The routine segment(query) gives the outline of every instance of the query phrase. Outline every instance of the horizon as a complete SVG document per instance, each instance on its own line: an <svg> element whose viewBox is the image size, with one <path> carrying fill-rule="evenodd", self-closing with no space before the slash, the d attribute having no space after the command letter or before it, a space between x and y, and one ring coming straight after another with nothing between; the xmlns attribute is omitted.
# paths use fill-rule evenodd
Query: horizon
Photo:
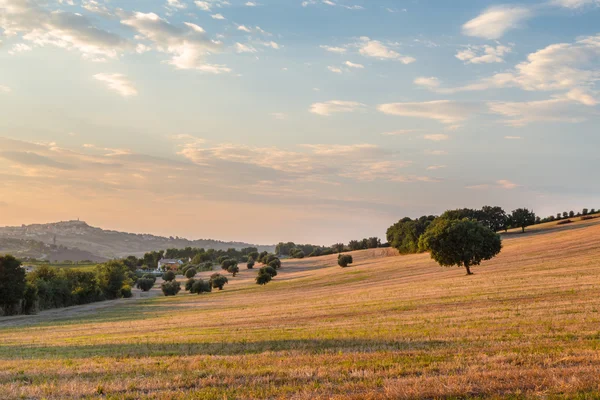
<svg viewBox="0 0 600 400"><path fill-rule="evenodd" d="M600 167L598 125L600 114L600 2L596 0L560 0L505 2L467 0L456 6L437 1L295 0L291 1L77 0L0 0L0 107L5 111L0 119L0 226L54 223L78 216L92 226L123 232L162 236L197 237L257 244L288 242L326 245L374 236L384 239L386 229L405 216L438 215L449 209L502 205L507 212L520 207L532 209L542 218L564 211L600 207L600 191L592 173Z"/></svg>

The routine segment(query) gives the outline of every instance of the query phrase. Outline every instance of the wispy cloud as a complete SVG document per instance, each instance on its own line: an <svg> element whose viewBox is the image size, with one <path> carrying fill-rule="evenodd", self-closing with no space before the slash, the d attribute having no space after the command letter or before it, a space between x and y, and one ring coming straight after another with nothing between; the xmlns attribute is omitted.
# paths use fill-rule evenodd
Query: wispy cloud
<svg viewBox="0 0 600 400"><path fill-rule="evenodd" d="M95 74L94 77L95 79L106 84L108 88L116 92L123 97L127 97L136 96L138 93L132 83L128 80L126 76L117 73L111 74L105 73Z"/></svg>

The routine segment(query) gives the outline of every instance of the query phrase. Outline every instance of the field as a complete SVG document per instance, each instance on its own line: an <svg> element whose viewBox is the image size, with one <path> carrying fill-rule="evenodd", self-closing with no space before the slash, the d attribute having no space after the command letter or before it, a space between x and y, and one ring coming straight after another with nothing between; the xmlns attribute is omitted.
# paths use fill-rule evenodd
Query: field
<svg viewBox="0 0 600 400"><path fill-rule="evenodd" d="M355 264L345 270L336 266L336 256L286 261L275 280L263 288L252 283L256 272L244 270L221 292L198 295L181 294L173 298L158 297L121 300L100 308L84 308L76 314L69 312L6 319L0 323L0 398L5 399L32 398L191 399L278 398L311 399L496 398L600 398L600 223L596 220L573 223L563 227L550 226L524 235L507 234L501 256L474 269L475 276L465 276L464 269L438 267L426 254L398 257L391 248L354 252Z"/></svg>

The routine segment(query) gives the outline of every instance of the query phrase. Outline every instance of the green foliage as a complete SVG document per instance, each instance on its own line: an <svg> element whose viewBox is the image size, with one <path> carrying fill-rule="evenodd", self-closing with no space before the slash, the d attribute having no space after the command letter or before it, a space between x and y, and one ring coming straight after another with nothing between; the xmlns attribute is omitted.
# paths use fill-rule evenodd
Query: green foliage
<svg viewBox="0 0 600 400"><path fill-rule="evenodd" d="M132 290L131 286L127 285L124 285L121 290L121 294L123 298L131 298L132 296Z"/></svg>
<svg viewBox="0 0 600 400"><path fill-rule="evenodd" d="M23 268L21 268L21 262L16 259L13 256L7 255L0 258L0 308L7 314L11 314L17 312L16 308L24 297L26 289L25 272Z"/></svg>
<svg viewBox="0 0 600 400"><path fill-rule="evenodd" d="M200 280L196 280L191 287L190 292L195 294L208 293L212 291L212 287L210 281L205 281L201 279Z"/></svg>
<svg viewBox="0 0 600 400"><path fill-rule="evenodd" d="M185 284L185 289L186 291L190 291L191 290L193 285L196 281L196 280L191 278L187 280Z"/></svg>
<svg viewBox="0 0 600 400"><path fill-rule="evenodd" d="M185 277L190 279L196 276L197 272L195 268L191 267L185 271Z"/></svg>
<svg viewBox="0 0 600 400"><path fill-rule="evenodd" d="M234 277L239 273L239 268L237 264L229 266L229 267L227 271L232 274L233 278Z"/></svg>
<svg viewBox="0 0 600 400"><path fill-rule="evenodd" d="M172 271L168 271L164 273L162 277L164 281L169 282L174 281L176 278L176 274Z"/></svg>
<svg viewBox="0 0 600 400"><path fill-rule="evenodd" d="M470 266L480 265L482 261L491 259L501 251L502 246L500 236L490 229L471 219L455 220L450 220L443 218L438 218L421 237L419 245L422 251L431 251L431 257L442 266L462 266L466 268L467 274L471 274Z"/></svg>
<svg viewBox="0 0 600 400"><path fill-rule="evenodd" d="M113 261L97 266L95 272L98 285L106 298L107 299L115 299L121 297L121 290L125 284L131 283L129 276L129 270L122 262L116 261Z"/></svg>
<svg viewBox="0 0 600 400"><path fill-rule="evenodd" d="M389 228L387 232L387 239L391 246L399 250L400 254L408 254L417 253L419 250L419 238L426 230L429 225L434 221L435 217L433 216L424 216L414 220L410 218L404 218Z"/></svg>
<svg viewBox="0 0 600 400"><path fill-rule="evenodd" d="M261 273L260 270L256 278L256 283L260 285L265 285L271 281L272 280L272 276L266 273Z"/></svg>
<svg viewBox="0 0 600 400"><path fill-rule="evenodd" d="M529 210L525 208L520 208L512 211L511 219L513 227L518 227L522 228L522 232L525 232L525 228L529 226L534 225L536 220L536 216L534 212Z"/></svg>
<svg viewBox="0 0 600 400"><path fill-rule="evenodd" d="M253 258L249 258L247 264L247 269L253 269L255 265L255 262Z"/></svg>
<svg viewBox="0 0 600 400"><path fill-rule="evenodd" d="M181 289L181 283L177 281L167 281L169 282L164 282L161 286L162 293L166 296L174 296L178 294Z"/></svg>
<svg viewBox="0 0 600 400"><path fill-rule="evenodd" d="M150 291L153 287L155 283L156 279L144 278L140 278L136 283L136 287L144 292L146 292Z"/></svg>
<svg viewBox="0 0 600 400"><path fill-rule="evenodd" d="M347 254L340 254L338 257L338 265L344 268L348 267L349 265L353 263L353 258L351 255Z"/></svg>
<svg viewBox="0 0 600 400"><path fill-rule="evenodd" d="M214 288L218 288L219 290L223 290L224 285L228 283L228 278L218 273L216 273L211 276L210 282L212 287Z"/></svg>
<svg viewBox="0 0 600 400"><path fill-rule="evenodd" d="M267 264L269 266L273 268L277 269L281 268L281 264L282 266L280 259L275 257L275 258L270 260Z"/></svg>
<svg viewBox="0 0 600 400"><path fill-rule="evenodd" d="M237 266L238 262L236 260L230 259L225 259L221 261L221 268L226 271L232 266Z"/></svg>
<svg viewBox="0 0 600 400"><path fill-rule="evenodd" d="M277 273L276 269L270 266L266 266L261 268L260 267L259 274L267 274L273 278L273 277L277 276L278 273Z"/></svg>

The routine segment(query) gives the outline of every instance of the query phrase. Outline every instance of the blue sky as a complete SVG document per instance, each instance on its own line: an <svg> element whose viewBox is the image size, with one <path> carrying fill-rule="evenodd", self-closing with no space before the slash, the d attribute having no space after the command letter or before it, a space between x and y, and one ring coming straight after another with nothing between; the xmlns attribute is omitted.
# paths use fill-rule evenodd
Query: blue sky
<svg viewBox="0 0 600 400"><path fill-rule="evenodd" d="M371 235L384 236L385 229L400 217L442 213L447 208L501 204L504 208L530 207L543 217L564 210L600 207L600 190L593 177L600 164L597 152L600 91L600 0L524 1L510 4L492 1L423 1L299 0L287 1L66 0L58 1L0 0L0 189L2 224L45 222L79 217L94 225L128 231L270 243L284 240L328 244Z"/></svg>

